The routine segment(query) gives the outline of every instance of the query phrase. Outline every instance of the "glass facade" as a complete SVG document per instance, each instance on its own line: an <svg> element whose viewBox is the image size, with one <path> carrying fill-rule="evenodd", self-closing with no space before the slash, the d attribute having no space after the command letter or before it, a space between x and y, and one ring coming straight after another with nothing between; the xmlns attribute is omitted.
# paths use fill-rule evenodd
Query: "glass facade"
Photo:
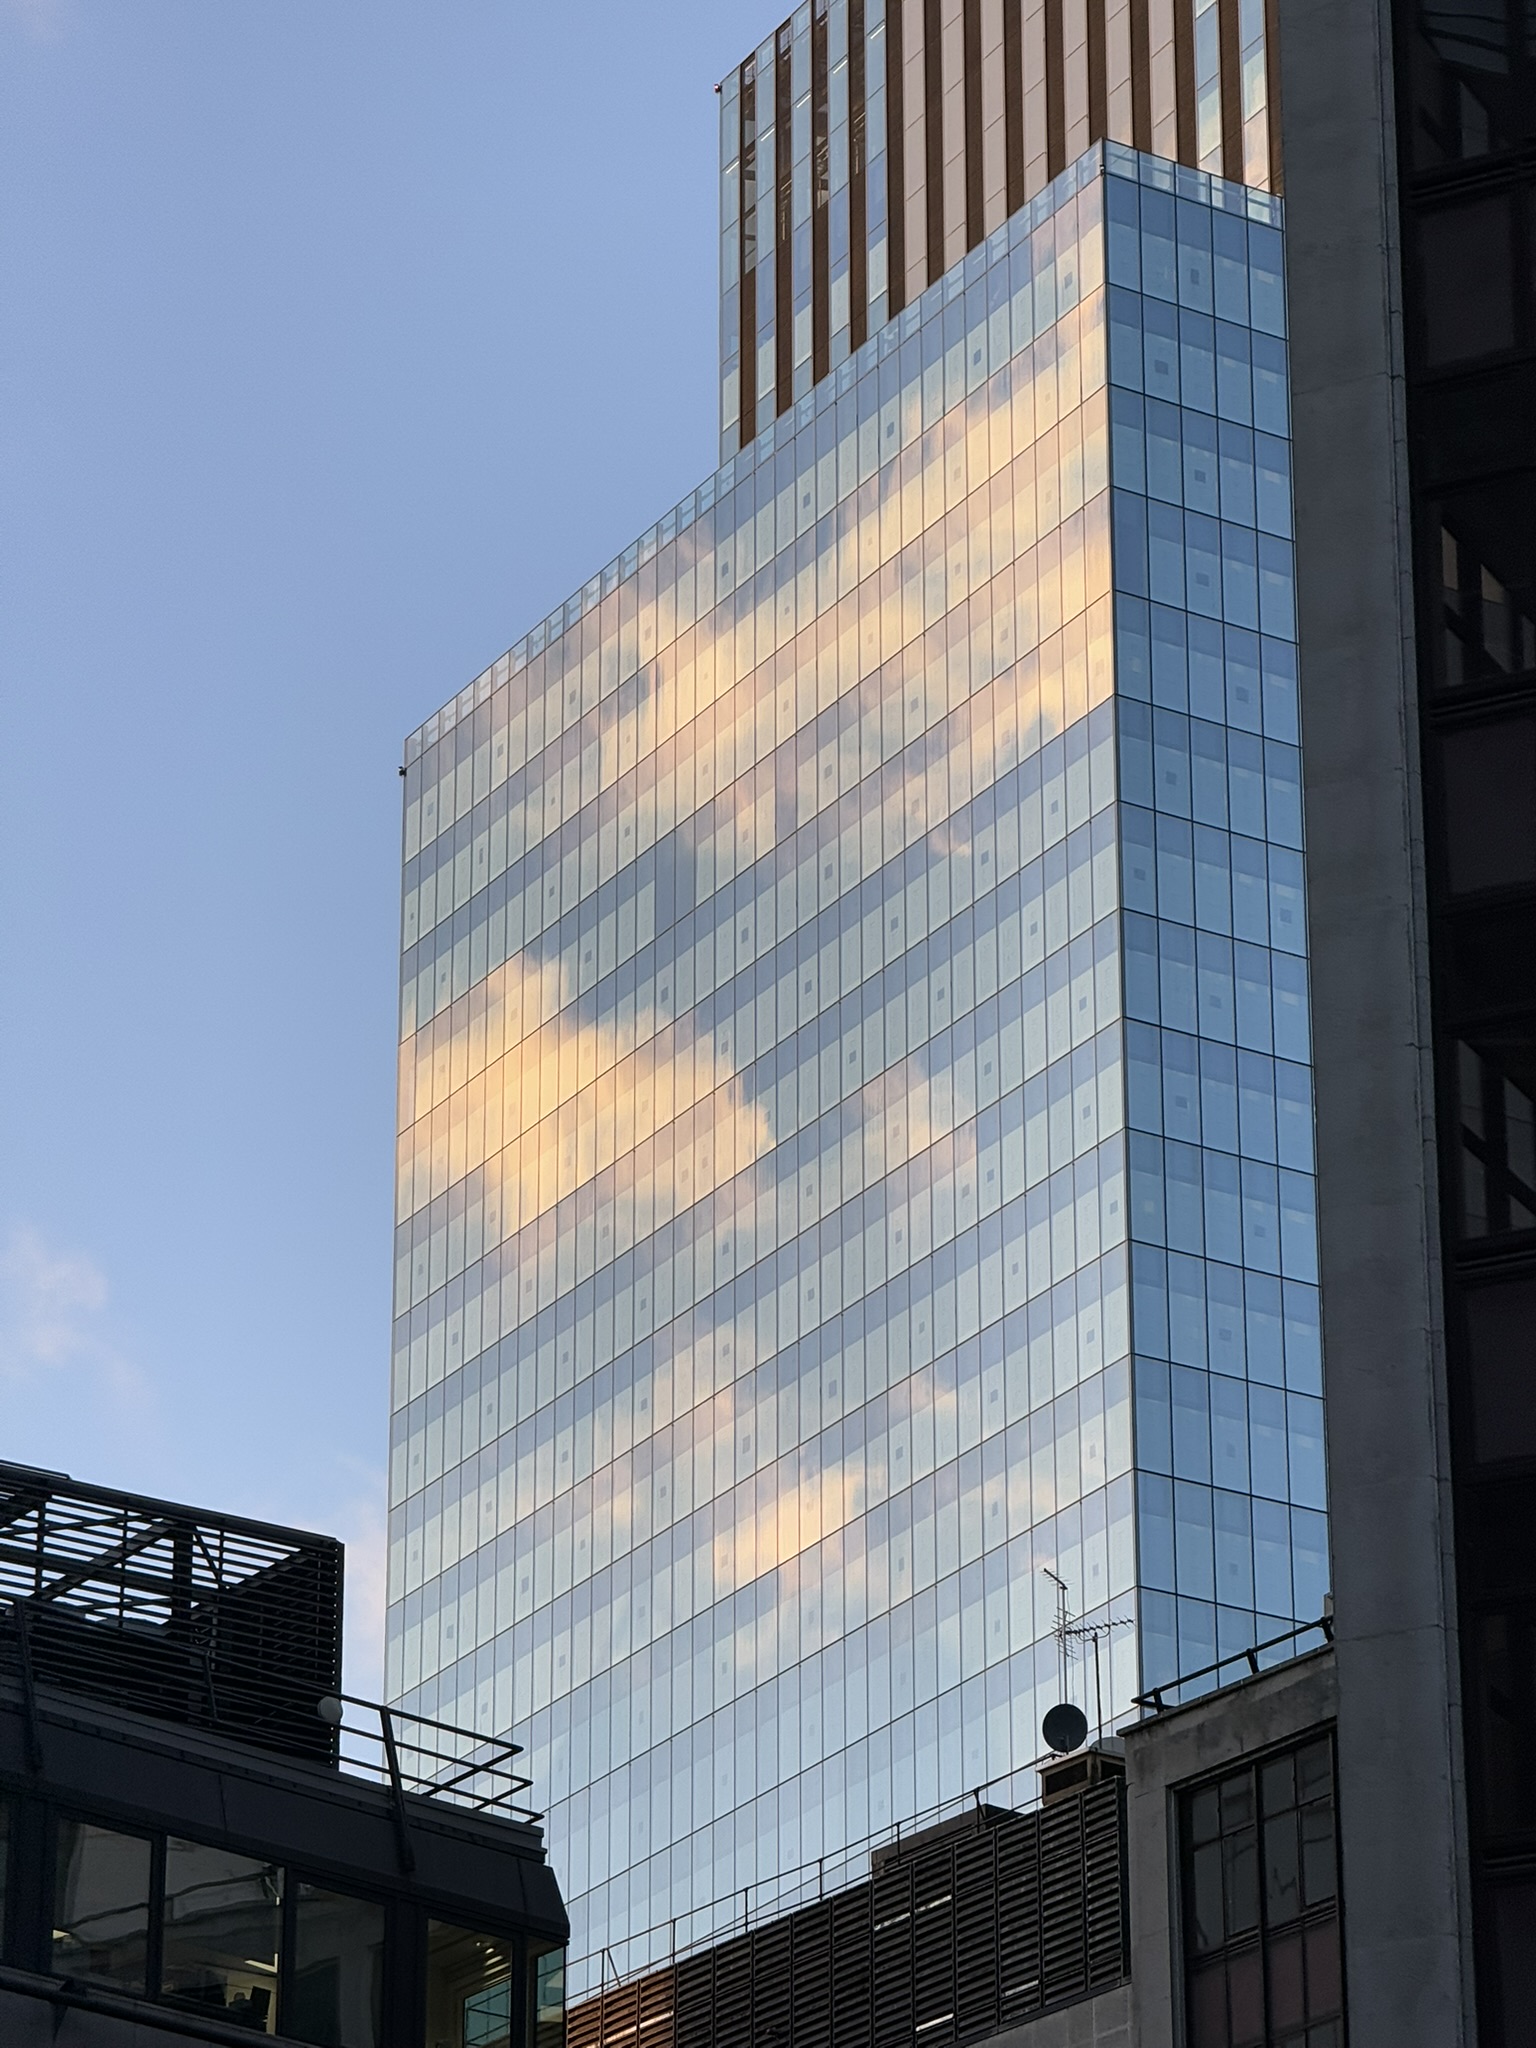
<svg viewBox="0 0 1536 2048"><path fill-rule="evenodd" d="M1284 310L1282 238L1275 224L1200 205L1180 172L1171 191L1109 178L1109 324L1126 1068L1143 1670L1150 1685L1321 1616L1328 1579Z"/></svg>
<svg viewBox="0 0 1536 2048"><path fill-rule="evenodd" d="M1319 1612L1326 1579L1279 203L1105 144L1040 193L409 740L407 762L388 1645L390 1697L526 1740L573 1926L571 1989L712 1933L805 1872L854 1876L868 1841L981 1787L1001 1805L1031 1796L1041 1714L1061 1693L1055 1574L1075 1615L1103 1628L1100 1668L1068 1658L1067 1687L1107 1727L1139 1689Z"/></svg>

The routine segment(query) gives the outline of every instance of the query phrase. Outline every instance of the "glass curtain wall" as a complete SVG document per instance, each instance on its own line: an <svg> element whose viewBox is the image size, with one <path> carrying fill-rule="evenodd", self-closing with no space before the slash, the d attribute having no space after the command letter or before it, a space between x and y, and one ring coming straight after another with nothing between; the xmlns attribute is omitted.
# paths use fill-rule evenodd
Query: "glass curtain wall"
<svg viewBox="0 0 1536 2048"><path fill-rule="evenodd" d="M1321 1617L1328 1575L1294 593L1282 238L1271 209L1250 194L1247 215L1204 204L1190 172L1144 161L1140 184L1109 178L1109 312L1124 954L1143 1673L1150 1686Z"/></svg>
<svg viewBox="0 0 1536 2048"><path fill-rule="evenodd" d="M1321 1596L1308 1065L1277 202L1106 145L1066 172L412 738L407 759L388 1678L392 1698L524 1738L573 1922L571 1993L590 1989L603 1947L628 1971L809 1883L855 1877L870 1840L981 1787L1001 1804L1032 1797L1040 1715L1066 1689L1108 1727L1139 1688L1278 1618L1313 1619ZM1056 1575L1099 1640L1099 1664L1056 1639Z"/></svg>

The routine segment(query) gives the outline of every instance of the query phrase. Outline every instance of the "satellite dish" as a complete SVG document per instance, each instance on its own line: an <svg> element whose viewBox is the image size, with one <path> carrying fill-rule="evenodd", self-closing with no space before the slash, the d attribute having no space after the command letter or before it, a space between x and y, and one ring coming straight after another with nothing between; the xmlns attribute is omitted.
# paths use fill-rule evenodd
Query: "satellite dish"
<svg viewBox="0 0 1536 2048"><path fill-rule="evenodd" d="M1087 1739L1088 1725L1085 1714L1074 1704L1063 1702L1048 1711L1042 1723L1042 1735L1049 1749L1059 1755L1065 1755L1079 1748Z"/></svg>

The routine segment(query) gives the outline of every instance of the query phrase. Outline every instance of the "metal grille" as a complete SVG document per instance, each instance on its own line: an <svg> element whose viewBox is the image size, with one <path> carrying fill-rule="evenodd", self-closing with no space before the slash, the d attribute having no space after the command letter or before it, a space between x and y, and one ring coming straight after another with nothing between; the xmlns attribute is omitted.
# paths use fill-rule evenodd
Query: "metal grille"
<svg viewBox="0 0 1536 2048"><path fill-rule="evenodd" d="M997 1888L994 1842L989 1835L981 1835L955 1845L955 1919L956 2035L963 2039L985 2030L998 2013Z"/></svg>
<svg viewBox="0 0 1536 2048"><path fill-rule="evenodd" d="M317 1703L340 1686L343 1552L339 1542L74 1483L65 1476L0 1464L0 1595L8 1625L0 1627L0 1658L18 1656L18 1609L23 1610L34 1679L174 1721L213 1728L266 1748L335 1761L337 1731L316 1715Z"/></svg>
<svg viewBox="0 0 1536 2048"><path fill-rule="evenodd" d="M1059 1798L1032 1814L983 1809L973 1828L880 1854L878 1870L863 1884L684 1959L674 1968L614 1989L573 2009L569 2023L570 2048L632 2048L639 2014L655 2013L637 2029L645 2048L745 2048L792 2041L795 2048L904 2048L974 2040L1123 1981L1127 1969L1123 1784L1113 1778Z"/></svg>
<svg viewBox="0 0 1536 2048"><path fill-rule="evenodd" d="M791 1957L787 1989L792 2015L792 2039L796 2048L832 2048L832 1922L830 1914L815 1911L797 1913L786 1923L791 1932Z"/></svg>
<svg viewBox="0 0 1536 2048"><path fill-rule="evenodd" d="M872 1886L865 1884L832 1899L829 1913L831 1954L836 1958L832 1981L832 2020L834 2048L871 2048L873 2016Z"/></svg>

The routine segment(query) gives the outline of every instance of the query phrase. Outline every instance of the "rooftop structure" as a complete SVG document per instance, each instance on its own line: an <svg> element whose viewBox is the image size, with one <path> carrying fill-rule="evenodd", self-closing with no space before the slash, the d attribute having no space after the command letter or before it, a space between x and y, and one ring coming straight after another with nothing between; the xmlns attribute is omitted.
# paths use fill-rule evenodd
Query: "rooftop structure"
<svg viewBox="0 0 1536 2048"><path fill-rule="evenodd" d="M559 2039L565 1914L512 1745L388 1711L340 1691L341 1547L334 1540L81 1484L55 1473L6 1465L0 1484L0 2038L18 2046L60 2038L104 2048L159 2040L223 2042L259 2033L323 2048L530 2048Z"/></svg>

